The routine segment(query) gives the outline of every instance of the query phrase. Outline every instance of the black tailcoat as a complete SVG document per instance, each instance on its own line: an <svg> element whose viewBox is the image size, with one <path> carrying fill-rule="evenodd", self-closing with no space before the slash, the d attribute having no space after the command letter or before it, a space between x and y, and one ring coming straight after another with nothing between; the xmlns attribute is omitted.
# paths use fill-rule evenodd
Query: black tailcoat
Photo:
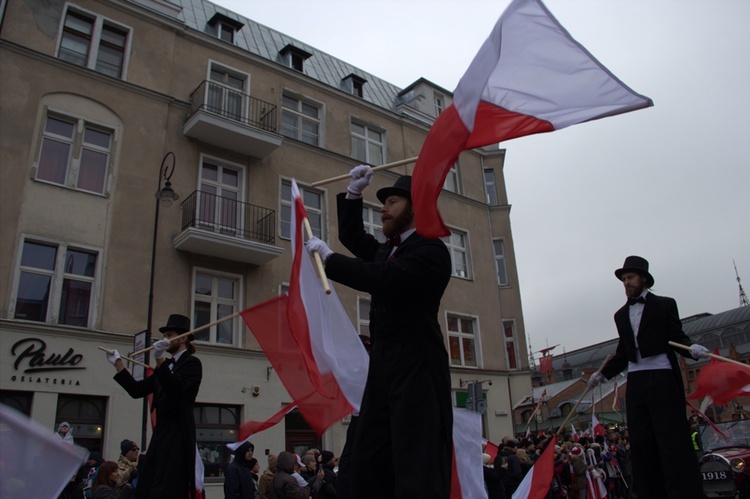
<svg viewBox="0 0 750 499"><path fill-rule="evenodd" d="M440 301L451 276L451 261L449 253L442 240L424 238L415 233L400 244L394 255L390 257L391 248L365 232L362 217L362 200L347 200L343 194L338 196L339 240L358 258L353 258L334 253L326 261L326 273L332 280L371 295L370 326L372 345L368 376L351 457L351 497L366 498L396 497L437 499L448 496L450 487L452 444L452 407L448 358L438 318Z"/></svg>
<svg viewBox="0 0 750 499"><path fill-rule="evenodd" d="M154 374L140 381L136 381L127 370L122 370L113 377L133 398L141 398L153 393L153 405L156 410L156 425L145 457L146 461L139 468L138 483L135 492L136 499L186 498L195 496L195 450L196 446L195 423L193 409L202 378L202 364L198 358L185 351L170 371L168 360L157 367Z"/></svg>

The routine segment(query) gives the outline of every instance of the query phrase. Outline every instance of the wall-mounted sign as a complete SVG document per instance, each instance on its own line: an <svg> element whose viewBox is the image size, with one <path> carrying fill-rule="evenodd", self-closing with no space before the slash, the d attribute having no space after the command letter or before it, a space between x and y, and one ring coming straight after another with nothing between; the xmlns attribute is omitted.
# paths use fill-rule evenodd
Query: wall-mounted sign
<svg viewBox="0 0 750 499"><path fill-rule="evenodd" d="M22 372L27 374L43 372L59 371L82 370L86 368L77 366L83 359L83 355L76 353L74 349L70 348L63 354L47 352L47 346L46 342L38 338L26 338L16 342L11 348L11 355L17 357L13 365L16 371L22 370Z"/></svg>

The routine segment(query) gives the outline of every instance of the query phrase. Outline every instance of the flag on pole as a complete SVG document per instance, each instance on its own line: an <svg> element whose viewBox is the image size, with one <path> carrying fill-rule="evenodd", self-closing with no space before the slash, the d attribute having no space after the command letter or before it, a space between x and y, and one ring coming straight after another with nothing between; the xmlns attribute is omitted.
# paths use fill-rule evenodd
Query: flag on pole
<svg viewBox="0 0 750 499"><path fill-rule="evenodd" d="M594 436L604 435L607 433L606 432L603 426L599 421L595 414L593 412L592 414L592 431Z"/></svg>
<svg viewBox="0 0 750 499"><path fill-rule="evenodd" d="M440 237L450 234L437 209L437 199L449 170L456 161L461 151L493 144L518 137L557 130L579 123L624 113L654 105L651 99L636 93L619 80L570 35L539 0L514 0L506 9L457 86L452 105L445 109L434 123L423 144L413 174L412 194L417 232L426 237Z"/></svg>
<svg viewBox="0 0 750 499"><path fill-rule="evenodd" d="M463 499L486 498L484 483L481 445L482 417L480 413L454 408L453 413L453 443L454 449L452 460L451 499Z"/></svg>
<svg viewBox="0 0 750 499"><path fill-rule="evenodd" d="M241 315L260 345L301 414L319 436L333 424L359 408L366 380L369 357L334 290L326 296L307 253L303 248L303 221L307 216L297 184L292 181L292 238L293 260L288 293L282 295L242 311Z"/></svg>
<svg viewBox="0 0 750 499"><path fill-rule="evenodd" d="M717 405L724 405L734 398L744 394L746 385L750 384L750 367L728 362L720 362L710 362L704 367L700 371L696 379L696 389L688 398L693 399L710 396Z"/></svg>
<svg viewBox="0 0 750 499"><path fill-rule="evenodd" d="M57 438L52 431L42 426L21 413L0 403L0 494L4 499L56 498L87 459L89 453L86 449Z"/></svg>
<svg viewBox="0 0 750 499"><path fill-rule="evenodd" d="M546 388L545 388L542 393L539 400L536 405L535 408L530 416L528 421L527 424L527 430L533 418L536 414L540 408L546 397Z"/></svg>
<svg viewBox="0 0 750 499"><path fill-rule="evenodd" d="M251 421L247 421L240 426L238 433L238 442L225 444L228 448L234 451L242 444L250 439L252 435L259 433L279 423L289 413L296 408L296 404L288 404L282 408L269 418L263 422Z"/></svg>
<svg viewBox="0 0 750 499"><path fill-rule="evenodd" d="M534 463L532 467L527 473L512 496L512 499L545 499L551 485L554 469L554 450L558 435L554 435L540 456Z"/></svg>
<svg viewBox="0 0 750 499"><path fill-rule="evenodd" d="M487 440L482 439L482 441L485 446L485 450L484 452L488 454L490 457L490 461L493 463L498 453L499 449L497 445Z"/></svg>
<svg viewBox="0 0 750 499"><path fill-rule="evenodd" d="M552 367L553 355L543 355L540 359L540 374L547 374L552 372Z"/></svg>
<svg viewBox="0 0 750 499"><path fill-rule="evenodd" d="M578 442L580 439L578 434L573 424L571 422L572 436L574 442Z"/></svg>

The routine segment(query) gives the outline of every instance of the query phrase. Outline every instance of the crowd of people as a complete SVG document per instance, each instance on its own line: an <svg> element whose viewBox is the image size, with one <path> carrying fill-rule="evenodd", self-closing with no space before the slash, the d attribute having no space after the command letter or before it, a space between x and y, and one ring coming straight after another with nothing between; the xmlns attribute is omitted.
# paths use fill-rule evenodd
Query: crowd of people
<svg viewBox="0 0 750 499"><path fill-rule="evenodd" d="M137 485L138 477L138 464L140 456L140 449L134 441L125 438L120 445L120 454L116 461L103 460L102 454L96 451L90 453L87 460L72 477L59 496L59 499L129 499L134 496L134 490Z"/></svg>
<svg viewBox="0 0 750 499"><path fill-rule="evenodd" d="M569 434L560 435L554 448L554 471L552 483L547 498L552 499L599 499L603 497L610 499L628 499L632 497L633 482L628 429L624 428L591 438L587 436L579 438ZM519 437L504 437L493 460L489 454L483 453L485 486L489 499L510 499L528 472L552 440L553 433ZM588 493L592 487L598 494L593 497Z"/></svg>

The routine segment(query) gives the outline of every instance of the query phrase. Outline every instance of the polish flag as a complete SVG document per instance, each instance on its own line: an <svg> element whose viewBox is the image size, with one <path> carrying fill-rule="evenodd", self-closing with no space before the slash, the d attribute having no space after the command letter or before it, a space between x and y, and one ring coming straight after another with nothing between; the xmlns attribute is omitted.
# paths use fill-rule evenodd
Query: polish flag
<svg viewBox="0 0 750 499"><path fill-rule="evenodd" d="M571 422L572 436L574 442L578 442L580 439L578 434L573 424Z"/></svg>
<svg viewBox="0 0 750 499"><path fill-rule="evenodd" d="M360 407L368 370L369 357L333 288L330 295L326 295L303 246L303 221L307 216L296 182L292 182L292 238L293 260L288 293L282 295L242 311L241 316L258 341L284 386L308 424L320 435L332 425Z"/></svg>
<svg viewBox="0 0 750 499"><path fill-rule="evenodd" d="M603 426L599 421L595 414L592 414L592 427L594 436L604 435L607 433L606 432Z"/></svg>
<svg viewBox="0 0 750 499"><path fill-rule="evenodd" d="M543 452L526 475L512 496L512 499L545 499L551 485L554 469L554 450L558 435L554 435Z"/></svg>
<svg viewBox="0 0 750 499"><path fill-rule="evenodd" d="M454 408L453 413L453 442L454 450L452 458L452 470L450 499L465 499L486 498L484 483L481 445L482 417L480 413Z"/></svg>
<svg viewBox="0 0 750 499"><path fill-rule="evenodd" d="M619 80L574 39L539 0L514 0L503 13L456 88L452 105L443 111L433 125L424 142L413 173L412 195L417 230L422 236L436 238L450 234L437 209L437 199L449 170L463 150L486 146L517 137L557 130L576 124L652 106L652 100L636 93Z"/></svg>
<svg viewBox="0 0 750 499"><path fill-rule="evenodd" d="M727 362L709 362L706 366L701 369L696 379L696 390L688 398L693 399L710 396L717 405L724 405L737 396L741 396L747 393L746 387L750 382L750 366L743 365Z"/></svg>
<svg viewBox="0 0 750 499"><path fill-rule="evenodd" d="M485 451L483 451L489 455L490 455L490 461L493 463L498 453L499 449L497 445L487 440L482 439L482 441L485 446Z"/></svg>

